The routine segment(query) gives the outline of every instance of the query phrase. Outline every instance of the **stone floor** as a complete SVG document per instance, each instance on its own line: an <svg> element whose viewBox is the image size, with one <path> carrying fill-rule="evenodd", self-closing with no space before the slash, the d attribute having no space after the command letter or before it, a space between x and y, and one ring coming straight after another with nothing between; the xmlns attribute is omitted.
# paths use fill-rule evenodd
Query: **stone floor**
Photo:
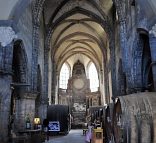
<svg viewBox="0 0 156 143"><path fill-rule="evenodd" d="M60 136L50 137L49 141L44 143L85 143L85 136L83 136L82 129L80 130L81 129L77 130L71 130L68 135L64 136Z"/></svg>

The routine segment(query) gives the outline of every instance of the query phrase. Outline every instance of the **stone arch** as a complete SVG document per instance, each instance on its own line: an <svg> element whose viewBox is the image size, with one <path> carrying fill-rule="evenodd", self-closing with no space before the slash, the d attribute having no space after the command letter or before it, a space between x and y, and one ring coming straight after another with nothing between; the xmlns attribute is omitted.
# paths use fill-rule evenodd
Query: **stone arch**
<svg viewBox="0 0 156 143"><path fill-rule="evenodd" d="M38 50L39 44L39 35L40 19L41 15L43 8L43 7L45 0L35 0L33 3L33 34L32 51L32 57L31 74L31 88L32 92L36 92L37 90L37 75L36 75L38 67L38 52L39 48ZM46 46L45 45L44 52L45 52L44 55L44 63L45 67L44 69L44 73L45 79L44 77L45 90L45 94L49 94L47 93L48 89L48 84L47 86L48 80L48 75L47 77L48 69L48 50Z"/></svg>
<svg viewBox="0 0 156 143"><path fill-rule="evenodd" d="M59 88L60 86L60 80L61 70L63 66L64 63L65 65L68 69L69 73L69 79L72 75L72 73L70 72L72 72L70 64L66 61L65 61L62 63L61 64L59 69L57 69L58 73L58 78Z"/></svg>
<svg viewBox="0 0 156 143"><path fill-rule="evenodd" d="M143 41L143 49L142 53L143 51L142 58L142 78L143 90L146 90L153 91L154 89L153 77L152 70L152 65L151 52L149 42L149 36L145 34L142 34L141 37Z"/></svg>
<svg viewBox="0 0 156 143"><path fill-rule="evenodd" d="M92 1L89 2L93 5L94 5L94 6L103 16L105 20L102 19L95 14L86 10L83 9L79 7L76 7L75 10L69 11L69 13L72 13L72 11L75 11L84 13L90 17L90 16L98 21L99 24L103 26L102 27L106 30L108 31L106 32L108 35L111 42L114 38L113 37L113 30L111 26L111 23L109 19L101 9L100 6L97 5L96 2ZM35 4L34 2L33 10L33 14L34 18L33 19L35 20L34 25L39 25L39 20L41 15L42 9L43 11L43 6L45 2L45 0L38 0L38 1L36 0ZM46 48L49 48L50 44L50 42L49 42L51 38L52 32L53 31L55 26L56 26L58 22L57 22L52 26L49 26L49 29L47 35L47 42L46 42L47 44ZM69 1L71 0L63 0L56 9L54 13L50 19L51 19L49 25L51 25L52 19L54 19L54 18L57 14L60 9ZM110 47L113 48L114 48L114 43L113 45L110 41ZM39 30L35 28L34 29L34 33L35 33ZM34 43L37 39L35 40L34 38Z"/></svg>
<svg viewBox="0 0 156 143"><path fill-rule="evenodd" d="M47 47L50 47L50 40L52 36L54 30L57 26L62 21L66 18L76 13L80 13L86 15L90 17L98 23L106 30L108 31L106 32L109 36L109 43L111 51L115 51L113 50L114 48L114 44L112 43L114 38L111 36L113 36L112 34L112 30L108 22L103 20L104 19L102 19L97 15L87 10L80 8L77 7L68 12L64 14L58 19L57 18L56 22L51 25L49 24L50 26L48 31L50 32L46 34L48 34L46 38ZM115 62L114 58L116 57L112 55L111 53L112 57L112 63ZM105 58L106 59L107 59L106 56L107 55L104 51L103 54ZM114 75L113 78L115 82L115 74L112 75ZM105 59L104 61L106 61ZM113 68L115 68L114 66ZM114 69L113 71L115 71ZM106 64L105 65L106 67Z"/></svg>
<svg viewBox="0 0 156 143"><path fill-rule="evenodd" d="M134 86L133 87L132 92L143 91L148 90L152 91L153 89L153 80L151 64L152 64L151 55L150 47L149 42L149 35L148 37L147 33L143 32L140 33L140 30L135 37L136 37L135 40L136 41L133 46L133 63L132 67L133 79L133 85L136 85ZM142 29L142 31L146 31L146 29Z"/></svg>
<svg viewBox="0 0 156 143"><path fill-rule="evenodd" d="M19 0L15 6L12 10L11 14L10 15L10 19L13 19L13 26L18 23L19 20L22 12L27 8L29 4L31 4L33 8L32 9L33 28L33 41L32 48L33 46L32 55L32 63L31 67L32 65L31 78L31 89L32 91L36 91L37 90L35 85L37 85L36 82L37 82L37 78L35 73L37 73L37 65L38 51L39 43L39 39L38 34L39 36L40 19L43 8L43 7L45 0L33 0L35 1L29 0ZM44 56L47 57L47 56L48 55Z"/></svg>
<svg viewBox="0 0 156 143"><path fill-rule="evenodd" d="M40 21L41 14L43 10L43 8L44 2L47 0L35 0L33 4L33 21L35 25L39 25Z"/></svg>
<svg viewBox="0 0 156 143"><path fill-rule="evenodd" d="M93 35L82 32L76 32L71 34L70 34L62 39L60 41L54 48L53 52L52 57L54 57L55 52L60 45L65 41L68 39L70 39L70 38L75 36L80 35L87 37L88 37L94 41L94 42L98 44L98 46L102 49L100 50L104 52L102 53L106 53L104 51L106 50L102 48L105 46L101 43L103 42L98 41L100 40L93 36ZM106 58L105 55L104 58Z"/></svg>
<svg viewBox="0 0 156 143"><path fill-rule="evenodd" d="M78 13L86 15L90 17L98 23L105 29L108 36L109 42L109 46L111 53L111 62L110 62L112 66L115 62L115 51L114 40L113 31L108 21L106 19L105 21L102 19L97 15L93 13L92 12L79 7L77 7L68 12L64 14L59 18L57 19L55 23L49 24L49 28L46 38L47 47L50 47L50 40L52 36L53 32L59 23L60 23L66 18L74 14ZM112 75L114 82L116 79L115 74L113 74L113 77ZM111 67L113 68L112 71L115 71L115 67ZM106 53L102 53L105 55L106 55ZM104 61L106 61L105 59Z"/></svg>
<svg viewBox="0 0 156 143"><path fill-rule="evenodd" d="M100 81L100 75L99 71L101 67L101 66L96 64L94 61L95 60L90 60L87 65L86 68L86 74L88 78L89 76L89 68L92 63L94 64L97 71L98 77Z"/></svg>
<svg viewBox="0 0 156 143"><path fill-rule="evenodd" d="M44 74L45 76L48 71L48 50L50 46L50 40L52 36L52 31L53 33L54 29L61 20L62 19L63 19L75 13L81 13L87 15L99 23L105 29L107 34L108 34L110 53L111 51L111 59L110 64L113 65L115 64L115 50L114 39L113 30L110 23L111 23L108 18L109 17L104 17L107 19L102 19L94 13L90 11L88 11L79 7L76 7L76 8L69 12L64 14L61 18L57 20L54 24L50 23L49 22L48 27L45 44L45 63ZM43 6L45 0L38 0L35 5L33 13L34 17L33 19L35 20L36 18L36 21L34 21L33 34L34 35L33 40L33 55L37 55L38 49L37 51L39 41L38 37L39 31L39 20ZM32 89L35 90L35 77L33 77L35 70L33 69L38 69L33 67L37 67L37 57L34 56L33 58L32 71L32 82L31 80L32 85ZM55 16L61 7L66 4L69 0L63 0L55 11L53 17L55 17ZM114 81L116 80L115 73L113 74L112 72L113 76L112 77ZM111 67L114 72L116 71L115 66L114 66L112 67ZM113 87L115 87L115 82L113 82ZM106 67L106 63L105 62L104 67ZM100 9L99 7L99 11L101 11ZM46 88L48 87L46 84ZM105 13L101 14L104 15L104 14ZM92 3L93 5L93 0ZM102 53L105 54L107 53ZM105 61L104 59L103 61ZM46 79L48 79L47 77ZM96 6L97 8L97 5Z"/></svg>
<svg viewBox="0 0 156 143"><path fill-rule="evenodd" d="M72 51L79 48L80 49L86 49L84 50L95 56L96 57L98 57L97 53L95 53L95 50L88 50L88 49L81 46L77 46L72 49L67 50L69 49L67 48L69 48L74 45L75 45L76 42L74 42L65 48L67 49L62 52L64 53L60 55L60 58L64 57L69 51ZM89 48L93 48L89 45L88 46L86 42L78 42L84 45L85 46L86 44ZM100 66L101 64L99 58L97 58L97 60L99 64Z"/></svg>
<svg viewBox="0 0 156 143"><path fill-rule="evenodd" d="M108 20L108 22L110 22L109 18L108 18L104 12L103 12L101 8L98 4L96 4L98 3L93 0L89 0L91 1L86 1L87 4L88 2L88 4L93 6L102 16L104 19ZM53 23L54 18L55 18L61 8L63 8L63 6L64 6L70 1L72 0L63 0L56 9L54 13L51 17L49 21L51 21L48 23ZM77 7L81 8L78 6L77 6Z"/></svg>
<svg viewBox="0 0 156 143"><path fill-rule="evenodd" d="M86 70L86 74L89 79L89 73L91 64L94 64L96 70L99 83L99 87L100 85L100 81L101 77L100 79L101 76L100 67L93 62L95 61L90 60L87 65ZM90 82L91 82L91 81L90 80Z"/></svg>
<svg viewBox="0 0 156 143"><path fill-rule="evenodd" d="M27 56L24 45L22 40L18 39L13 44L13 51L12 68L12 72L13 70L12 77L12 81L11 85L12 91L11 95L10 112L10 116L13 117L14 117L15 113L17 113L16 119L9 124L10 126L8 127L12 128L12 123L15 127L15 130L17 130L16 126L19 127L16 125L20 124L19 122L20 118L19 111L20 109L17 110L16 106L20 103L16 101L20 99L21 99L26 92L28 92L29 87L28 78L28 61ZM11 132L11 129L10 130Z"/></svg>
<svg viewBox="0 0 156 143"><path fill-rule="evenodd" d="M68 68L69 72L69 78L71 75L72 68L68 62L69 61L64 60L60 65L60 68L57 68L57 70L60 76L61 69L64 63L65 63Z"/></svg>
<svg viewBox="0 0 156 143"><path fill-rule="evenodd" d="M10 14L9 18L14 20L14 23L17 24L21 15L21 14L27 7L31 2L30 0L21 0L23 1L19 0L15 6L12 10L11 14Z"/></svg>
<svg viewBox="0 0 156 143"><path fill-rule="evenodd" d="M79 20L79 24L83 25L84 27L92 31L92 33L93 31L96 36L97 38L98 36L98 40L99 38L101 42L103 40L100 35L101 34L97 33L97 31L92 27L88 24L84 22L80 21ZM72 23L65 27L60 33L57 37L56 40L55 40L53 45L57 45L56 44L59 39L59 38L61 35L63 33L70 28L76 24L78 22L75 20L73 21L71 21ZM70 21L69 19L68 22L71 22ZM89 21L93 21L95 20L91 20ZM62 24L61 22L60 24ZM64 23L64 22L63 21L63 23Z"/></svg>
<svg viewBox="0 0 156 143"><path fill-rule="evenodd" d="M28 83L28 66L27 68L28 61L24 45L22 41L23 40L18 40L14 42L13 49L13 61L12 65L13 73L13 82L18 83L26 83L24 84Z"/></svg>
<svg viewBox="0 0 156 143"><path fill-rule="evenodd" d="M77 7L75 8L70 11L69 11L61 16L61 17L58 18L55 23L49 23L48 31L46 39L46 43L48 44L48 48L50 44L50 40L52 36L53 32L57 26L59 24L65 19L70 16L77 13L83 14L88 16L95 20L95 21L103 27L106 32L108 36L109 42L112 43L110 42L113 38L113 30L110 26L109 22L105 20L105 21L102 19L97 15L92 12L79 7ZM110 45L112 45L111 43Z"/></svg>
<svg viewBox="0 0 156 143"><path fill-rule="evenodd" d="M76 52L74 52L72 53L63 59L63 61L59 62L58 65L62 65L68 58L78 53ZM93 61L95 62L96 59L92 58L92 56L90 56L90 55L83 52L80 53L84 55ZM57 69L59 71L61 67L62 66L58 66ZM96 64L95 64L96 66L98 65ZM99 64L98 66L100 66Z"/></svg>

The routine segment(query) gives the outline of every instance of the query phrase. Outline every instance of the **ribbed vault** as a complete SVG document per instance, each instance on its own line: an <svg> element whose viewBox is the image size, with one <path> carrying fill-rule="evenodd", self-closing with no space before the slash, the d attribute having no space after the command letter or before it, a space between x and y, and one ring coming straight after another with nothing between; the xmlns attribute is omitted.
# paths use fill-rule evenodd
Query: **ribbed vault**
<svg viewBox="0 0 156 143"><path fill-rule="evenodd" d="M53 16L49 17L49 22L46 23L49 27L49 32L47 38L50 42L51 57L55 62L57 66L57 71L61 71L60 70L61 67L64 62L68 62L70 64L71 68L76 60L80 60L84 65L87 65L90 61L94 62L99 71L102 67L103 61L108 61L107 57L109 49L110 37L112 36L110 30L111 30L111 26L109 22L108 17L104 14L105 13L100 11L100 7L97 7L97 5L92 5L94 4L86 0L84 5L81 5L81 2L74 2L74 5L72 0L68 3L67 3L63 6L55 13L55 18L53 14ZM48 18L45 20L48 21ZM71 4L70 6L68 5Z"/></svg>

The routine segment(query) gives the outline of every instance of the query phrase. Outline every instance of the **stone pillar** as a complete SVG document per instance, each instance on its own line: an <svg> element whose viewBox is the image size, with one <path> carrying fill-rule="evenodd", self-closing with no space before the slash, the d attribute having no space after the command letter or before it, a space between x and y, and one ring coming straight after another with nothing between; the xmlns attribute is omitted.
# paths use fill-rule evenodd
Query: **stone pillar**
<svg viewBox="0 0 156 143"><path fill-rule="evenodd" d="M0 27L0 142L4 143L8 143L9 136L10 118L10 113L11 97L11 93L12 93L10 85L12 81L12 67L13 49L12 40L17 37L15 33L11 27Z"/></svg>
<svg viewBox="0 0 156 143"><path fill-rule="evenodd" d="M132 62L133 60L132 65L131 71L132 82L132 86L133 92L139 92L143 91L144 87L143 86L143 73L142 69L143 70L142 68L143 64L142 66L143 59L144 41L141 35L139 34L137 34L136 37L135 41L133 45L133 51Z"/></svg>
<svg viewBox="0 0 156 143"><path fill-rule="evenodd" d="M54 60L53 59L52 68L52 87L51 91L52 89L51 94L52 92L51 99L52 99L51 103L54 104L55 102L55 97L56 93L55 95L56 91L56 84L57 80L56 75L56 64Z"/></svg>
<svg viewBox="0 0 156 143"><path fill-rule="evenodd" d="M118 16L119 24L120 42L120 46L122 58L122 63L123 71L125 74L128 69L127 67L128 65L128 51L127 42L127 38L126 23L126 18L125 5L125 1L123 0L115 0L116 9Z"/></svg>
<svg viewBox="0 0 156 143"><path fill-rule="evenodd" d="M112 84L112 96L116 97L117 95L117 90L116 75L116 68L115 64L116 66L115 53L115 45L114 44L110 44L111 50L110 49L111 57L111 61L110 59L111 63L111 81L113 81ZM114 41L113 43L115 43Z"/></svg>
<svg viewBox="0 0 156 143"><path fill-rule="evenodd" d="M39 29L40 25L38 24L34 24L33 27L33 41L32 56L32 65L31 69L32 67L31 74L31 90L33 91L37 91L37 76L38 62L38 58L39 44Z"/></svg>
<svg viewBox="0 0 156 143"><path fill-rule="evenodd" d="M117 89L118 93L117 91L118 96L126 95L126 76L123 71L122 66L122 61L120 58L119 62L118 75L118 81L117 79L118 85L118 91Z"/></svg>
<svg viewBox="0 0 156 143"><path fill-rule="evenodd" d="M59 78L58 71L56 71L56 76L55 74L56 78L55 81L56 79L55 84L55 104L59 104L59 96L58 98L59 94L58 96L59 92Z"/></svg>
<svg viewBox="0 0 156 143"><path fill-rule="evenodd" d="M152 68L153 75L154 89L156 92L156 23L152 28L152 30L148 33L150 33L149 38L150 48L151 54Z"/></svg>
<svg viewBox="0 0 156 143"><path fill-rule="evenodd" d="M140 4L142 3L142 0L138 0L137 2L136 0L136 17L137 27L137 31L140 33L147 34L148 28L148 21L145 15L145 10L144 12Z"/></svg>
<svg viewBox="0 0 156 143"><path fill-rule="evenodd" d="M120 36L120 43L121 51L122 59L123 65L122 63L123 71L126 72L127 72L128 68L127 70L128 64L127 66L128 63L128 59L127 61L128 56L127 53L128 49L126 48L128 48L126 42L127 44L127 40L126 36L127 38L126 33L126 23L125 19L122 19L119 21L120 25L120 32L119 30Z"/></svg>
<svg viewBox="0 0 156 143"><path fill-rule="evenodd" d="M22 96L21 94L19 99L16 99L16 112L15 116L13 129L17 131L22 130L24 130L26 127L26 117L29 116L31 124L31 126L32 130L34 126L33 125L33 120L35 116L35 102L37 95L36 93L23 93Z"/></svg>
<svg viewBox="0 0 156 143"><path fill-rule="evenodd" d="M47 112L48 102L48 98L41 98L41 103L39 107L39 116L41 119L41 121L42 123L44 119L48 117L45 116L47 116Z"/></svg>
<svg viewBox="0 0 156 143"><path fill-rule="evenodd" d="M41 103L39 107L39 116L41 119L42 122L46 117L47 113L47 108L49 100L48 95L48 82L49 84L48 79L49 77L47 76L49 75L48 72L48 62L49 54L48 56L49 50L48 46L47 44L44 48L44 71L43 86L43 94L40 96L42 96L41 99Z"/></svg>
<svg viewBox="0 0 156 143"><path fill-rule="evenodd" d="M10 116L10 112L11 96L11 91L12 93L10 86L11 81L12 83L12 79L11 75L0 75L0 88L1 86L0 91L0 142L5 143L7 143L8 139L9 131L9 125L10 119L9 121Z"/></svg>

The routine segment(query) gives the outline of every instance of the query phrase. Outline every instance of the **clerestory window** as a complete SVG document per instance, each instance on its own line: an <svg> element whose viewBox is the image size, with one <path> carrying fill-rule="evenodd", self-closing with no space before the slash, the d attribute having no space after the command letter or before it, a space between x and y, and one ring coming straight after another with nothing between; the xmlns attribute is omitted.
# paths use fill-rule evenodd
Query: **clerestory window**
<svg viewBox="0 0 156 143"><path fill-rule="evenodd" d="M89 66L89 70L88 68L89 73L90 85L91 92L99 91L98 90L99 86L99 82L97 70L94 64L95 63L91 63Z"/></svg>
<svg viewBox="0 0 156 143"><path fill-rule="evenodd" d="M64 63L61 69L60 74L59 88L66 89L67 89L67 86L69 77L69 73L70 73L68 65L65 63Z"/></svg>

